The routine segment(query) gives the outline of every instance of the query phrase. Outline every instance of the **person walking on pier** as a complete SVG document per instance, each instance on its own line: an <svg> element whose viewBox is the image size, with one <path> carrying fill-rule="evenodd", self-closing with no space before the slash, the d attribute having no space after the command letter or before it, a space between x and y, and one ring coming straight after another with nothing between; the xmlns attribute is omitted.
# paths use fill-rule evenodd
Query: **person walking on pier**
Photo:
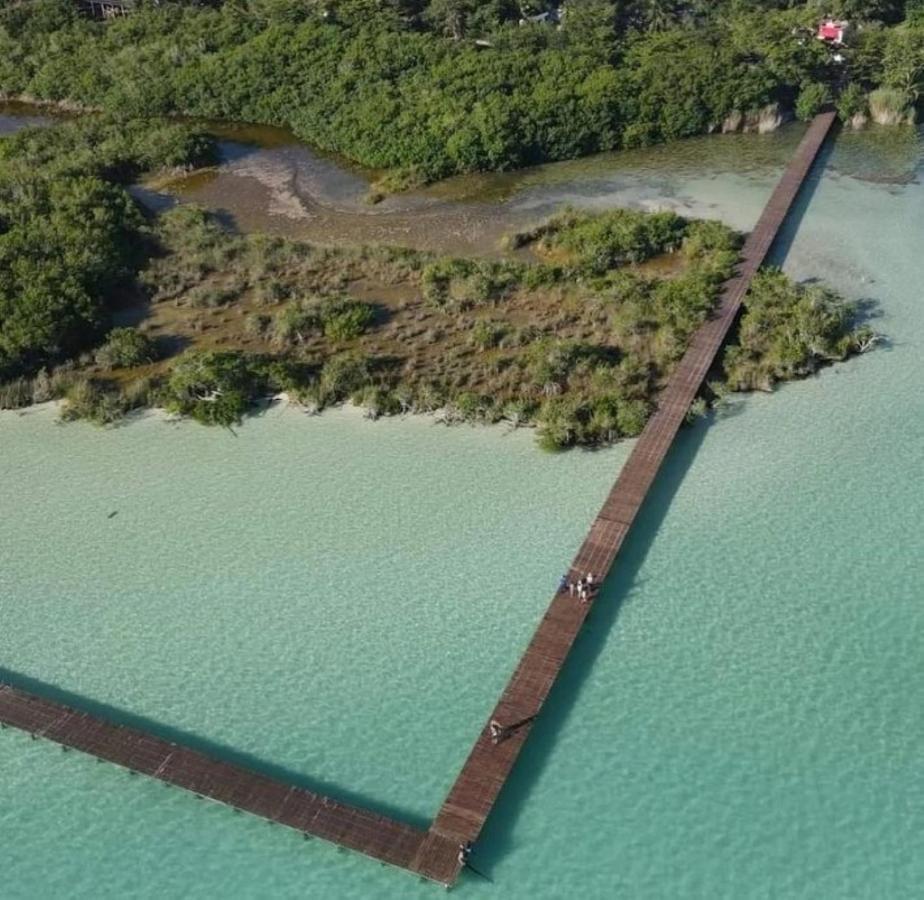
<svg viewBox="0 0 924 900"><path fill-rule="evenodd" d="M501 739L505 736L506 730L497 720L492 718L489 724L489 728L492 744L498 744Z"/></svg>

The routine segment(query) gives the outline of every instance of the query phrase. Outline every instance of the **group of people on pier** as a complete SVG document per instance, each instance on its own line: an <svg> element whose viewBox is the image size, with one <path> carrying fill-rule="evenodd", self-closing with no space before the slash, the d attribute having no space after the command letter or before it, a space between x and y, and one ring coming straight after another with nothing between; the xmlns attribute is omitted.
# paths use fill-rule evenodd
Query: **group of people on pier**
<svg viewBox="0 0 924 900"><path fill-rule="evenodd" d="M599 589L600 584L599 580L591 573L579 578L576 582L570 580L567 573L562 575L559 584L559 592L564 592L566 589L571 597L577 596L580 602L584 603L588 602L594 592Z"/></svg>

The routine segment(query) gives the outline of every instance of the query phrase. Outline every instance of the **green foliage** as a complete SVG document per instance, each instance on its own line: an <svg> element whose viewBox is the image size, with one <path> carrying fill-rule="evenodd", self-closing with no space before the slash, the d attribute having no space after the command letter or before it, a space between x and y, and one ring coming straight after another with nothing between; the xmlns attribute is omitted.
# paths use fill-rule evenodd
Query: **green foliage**
<svg viewBox="0 0 924 900"><path fill-rule="evenodd" d="M741 236L718 220L695 220L686 223L682 245L683 254L690 260L702 260L710 254L736 253L741 245Z"/></svg>
<svg viewBox="0 0 924 900"><path fill-rule="evenodd" d="M169 407L210 422L233 423L266 392L283 390L314 411L349 400L374 417L412 411L438 413L444 420L536 424L539 443L548 449L604 444L642 432L664 381L713 307L721 284L735 265L740 236L718 222L687 221L673 215L618 211L601 215L566 213L514 241L545 241L549 251L573 254L572 264L554 265L463 259L435 259L424 254L376 250L336 251L269 238L223 233L193 210L171 212L161 223L162 243L171 250L154 264L158 281L172 284L174 270L200 278L185 287L186 294L212 282L240 282L245 303L259 285L278 284L280 296L303 296L280 307L275 315L250 313L241 318L247 336L271 337L279 356L272 360L210 352L193 366L181 359L162 396ZM364 280L380 265L411 293L392 307L379 332L362 339L375 309L340 292L343 284ZM773 342L764 346L748 343L735 378L776 365ZM664 261L667 278L618 267L629 259L641 259L673 249L675 258ZM800 323L800 306L785 307L781 322ZM532 291L541 291L544 314L538 316ZM803 368L781 369L778 377L798 377ZM323 287L332 272L338 288L329 295ZM415 296L417 288L426 295L426 307ZM854 346L858 350L865 338L857 332Z"/></svg>
<svg viewBox="0 0 924 900"><path fill-rule="evenodd" d="M31 372L44 365L69 358L94 342L106 326L111 299L133 274L142 258L143 220L130 196L115 181L132 178L145 168L178 164L206 153L208 143L197 133L182 126L136 120L88 117L51 128L27 129L0 142L0 377Z"/></svg>
<svg viewBox="0 0 924 900"><path fill-rule="evenodd" d="M884 74L883 86L899 92L907 97L911 103L916 102L924 89L924 28L903 27L890 30L883 59Z"/></svg>
<svg viewBox="0 0 924 900"><path fill-rule="evenodd" d="M114 424L124 417L130 410L141 404L137 396L124 393L104 383L89 379L78 379L66 392L60 414L61 419L65 422L83 420L102 426Z"/></svg>
<svg viewBox="0 0 924 900"><path fill-rule="evenodd" d="M613 441L623 437L633 437L640 434L650 414L650 407L644 400L630 397L618 392L609 392L586 398L578 396L566 396L550 398L543 403L537 418L537 437L540 448L550 451L556 451L580 444L590 444Z"/></svg>
<svg viewBox="0 0 924 900"><path fill-rule="evenodd" d="M480 350L485 351L497 347L508 331L507 326L501 323L483 319L479 319L473 327L470 336L471 343Z"/></svg>
<svg viewBox="0 0 924 900"><path fill-rule="evenodd" d="M814 373L822 365L860 351L871 344L873 336L867 327L857 326L855 308L830 290L816 285L801 285L792 282L779 270L767 270L756 275L745 302L746 310L741 320L737 342L728 347L723 358L728 385L735 390L770 389L776 382L805 376Z"/></svg>
<svg viewBox="0 0 924 900"><path fill-rule="evenodd" d="M303 301L287 305L283 311L276 316L273 325L273 336L274 342L281 346L290 346L304 342L311 333L320 329L320 320L316 303L307 303Z"/></svg>
<svg viewBox="0 0 924 900"><path fill-rule="evenodd" d="M583 429L582 412L581 406L571 398L556 397L543 402L537 421L538 435L538 443L541 449L549 451L558 451L577 443Z"/></svg>
<svg viewBox="0 0 924 900"><path fill-rule="evenodd" d="M838 114L843 122L848 122L856 116L867 112L867 102L866 93L858 83L850 83L841 93L837 100L837 108Z"/></svg>
<svg viewBox="0 0 924 900"><path fill-rule="evenodd" d="M824 82L830 75L828 47L810 37L820 12L817 3L759 3L730 0L692 5L668 0L568 0L561 25L517 25L520 16L549 9L552 3L460 0L300 3L293 0L246 0L242 3L140 5L133 15L106 23L90 22L76 15L71 0L0 6L0 92L75 103L133 117L181 113L289 126L301 137L372 167L400 171L403 178L433 179L459 172L513 167L701 133L717 127L731 112L756 110L775 102L791 108L801 84ZM858 48L848 61L849 75L866 89L885 84L913 95L920 83L920 29L905 25L894 28L868 27L857 33ZM191 154L177 131L152 132L133 152L141 166L186 164ZM865 19L897 20L895 4L859 1Z"/></svg>
<svg viewBox="0 0 924 900"><path fill-rule="evenodd" d="M85 115L50 127L27 128L0 141L0 164L5 162L19 170L40 170L48 176L95 176L105 180L128 184L142 173L165 168L172 169L208 165L216 160L214 141L201 130L156 119L111 114L107 115Z"/></svg>
<svg viewBox="0 0 924 900"><path fill-rule="evenodd" d="M355 353L346 353L330 357L325 363L322 369L319 386L321 399L324 404L340 402L368 387L372 381L372 374L369 360L365 356Z"/></svg>
<svg viewBox="0 0 924 900"><path fill-rule="evenodd" d="M899 124L907 121L913 117L911 97L902 91L894 88L880 88L871 92L868 98L868 102L871 115L875 121L884 124Z"/></svg>
<svg viewBox="0 0 924 900"><path fill-rule="evenodd" d="M257 360L245 354L229 351L206 351L192 350L183 355L175 364L164 389L162 399L168 411L190 416L203 424L229 426L240 422L243 416L269 388L266 373Z"/></svg>
<svg viewBox="0 0 924 900"><path fill-rule="evenodd" d="M320 333L332 341L350 341L362 335L374 321L375 313L372 305L344 297L298 301L290 304L276 317L273 332L275 342L283 347L303 343L311 334Z"/></svg>
<svg viewBox="0 0 924 900"><path fill-rule="evenodd" d="M685 234L687 222L672 212L648 213L626 209L618 209L595 215L567 212L554 218L545 225L531 233L532 238L539 237L547 248L560 248L571 253L578 265L595 274L601 274L629 263L639 263L660 254L672 252L680 246Z"/></svg>
<svg viewBox="0 0 924 900"><path fill-rule="evenodd" d="M0 409L14 409L61 398L65 396L77 379L70 364L66 364L51 372L43 367L33 378L22 376L0 386Z"/></svg>
<svg viewBox="0 0 924 900"><path fill-rule="evenodd" d="M0 386L0 409L20 409L31 405L34 401L34 393L31 379L24 377L18 377Z"/></svg>
<svg viewBox="0 0 924 900"><path fill-rule="evenodd" d="M105 343L96 351L95 358L97 363L105 369L123 368L140 366L152 362L155 357L155 351L154 344L148 336L134 328L115 328L108 335Z"/></svg>
<svg viewBox="0 0 924 900"><path fill-rule="evenodd" d="M33 371L46 363L68 358L94 341L106 322L107 303L113 292L130 274L139 260L138 232L143 222L128 195L121 189L91 177L50 179L41 172L14 172L0 166L0 376Z"/></svg>
<svg viewBox="0 0 924 900"><path fill-rule="evenodd" d="M831 101L831 95L830 90L826 84L819 82L806 82L801 89L796 104L796 116L803 121L808 121L824 109Z"/></svg>
<svg viewBox="0 0 924 900"><path fill-rule="evenodd" d="M438 307L446 306L450 301L450 290L455 280L468 278L475 270L475 265L468 260L448 259L440 259L425 266L422 273L422 286L424 297L431 305Z"/></svg>
<svg viewBox="0 0 924 900"><path fill-rule="evenodd" d="M355 339L365 332L374 320L375 316L374 308L369 304L345 298L326 301L321 307L320 318L324 335L328 339L336 341L347 341Z"/></svg>
<svg viewBox="0 0 924 900"><path fill-rule="evenodd" d="M478 261L462 259L439 259L427 264L422 270L422 288L424 297L429 304L435 307L450 310L459 311L500 302L524 276L524 268L518 264L507 262Z"/></svg>

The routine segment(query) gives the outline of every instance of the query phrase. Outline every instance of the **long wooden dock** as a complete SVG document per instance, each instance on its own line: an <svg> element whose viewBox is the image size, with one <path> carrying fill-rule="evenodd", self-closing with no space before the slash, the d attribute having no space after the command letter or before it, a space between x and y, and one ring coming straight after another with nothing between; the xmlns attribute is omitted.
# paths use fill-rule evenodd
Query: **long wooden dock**
<svg viewBox="0 0 924 900"><path fill-rule="evenodd" d="M813 120L745 245L736 275L725 284L716 313L700 327L661 395L658 408L640 436L571 565L569 577L573 582L592 573L596 579L607 576L619 551L691 405L738 314L753 275L762 264L836 117L828 112ZM458 843L475 842L563 665L592 605L560 592L553 599L490 718L504 726L524 722L504 740L493 744L487 722L431 827L430 834Z"/></svg>
<svg viewBox="0 0 924 900"><path fill-rule="evenodd" d="M35 738L44 738L183 789L203 798L207 798L375 858L381 862L409 870L427 832L370 811L348 805L299 787L289 785L139 730L119 725L0 683L0 722L27 732ZM455 876L454 864L444 871L435 865L431 871L431 878L445 884ZM444 854L453 864L457 849L451 854Z"/></svg>
<svg viewBox="0 0 924 900"><path fill-rule="evenodd" d="M119 725L0 683L0 722L195 793L358 852L449 887L462 869L461 848L476 842L594 602L583 603L561 591L553 599L442 806L427 831L276 780L138 730ZM592 573L599 583L609 572L686 415L737 316L751 279L764 260L833 123L836 116L827 112L814 119L746 243L735 276L725 284L715 314L700 327L660 397L659 406L639 438L572 563L569 576L573 581ZM495 744L490 733L492 720L506 730Z"/></svg>

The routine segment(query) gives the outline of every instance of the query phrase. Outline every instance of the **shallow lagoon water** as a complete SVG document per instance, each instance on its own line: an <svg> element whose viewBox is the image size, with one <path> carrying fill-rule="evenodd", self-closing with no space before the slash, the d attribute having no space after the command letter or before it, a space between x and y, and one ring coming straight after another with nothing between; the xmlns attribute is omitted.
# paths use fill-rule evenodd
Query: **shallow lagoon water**
<svg viewBox="0 0 924 900"><path fill-rule="evenodd" d="M215 743L217 753L238 752L330 791L428 821L440 801L539 613L626 449L555 457L537 453L528 431L448 429L422 417L369 423L354 409L310 419L293 408L273 410L232 433L167 422L154 413L114 430L54 425L55 411L48 407L3 420L4 508L17 507L16 521L1 537L8 558L0 579L6 625L0 638L2 667L115 708L116 717L142 716L162 731ZM17 499L23 484L35 485L25 506ZM382 747L400 750L400 766Z"/></svg>
<svg viewBox="0 0 924 900"><path fill-rule="evenodd" d="M920 184L874 184L837 171L841 144L780 250L792 275L824 278L854 298L876 298L888 347L768 396L752 397L685 431L662 479L478 848L473 860L494 882L467 878L456 890L471 897L918 897L924 889L924 677L924 553L924 382L920 236L924 231L924 191ZM231 435L146 419L114 432L57 426L41 411L0 419L2 523L0 664L48 684L144 716L417 818L433 812L626 450L543 458L524 433L438 428L420 420L366 423L347 413L313 419L275 411ZM4 895L15 897L425 897L436 889L327 847L8 730L0 736L0 835L4 849ZM668 199L746 227L755 220L777 169L667 169ZM656 200L656 173L633 190ZM875 148L866 149L863 164L876 170Z"/></svg>

